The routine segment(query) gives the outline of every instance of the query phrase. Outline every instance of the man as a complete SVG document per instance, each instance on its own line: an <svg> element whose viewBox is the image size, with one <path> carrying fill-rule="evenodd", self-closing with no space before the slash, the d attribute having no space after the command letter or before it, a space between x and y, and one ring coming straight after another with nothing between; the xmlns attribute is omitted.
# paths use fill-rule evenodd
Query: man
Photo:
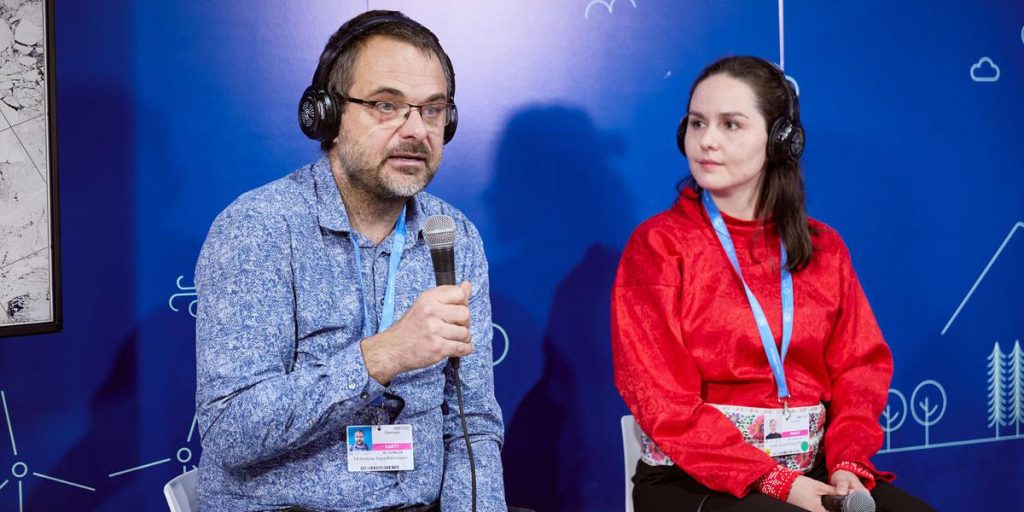
<svg viewBox="0 0 1024 512"><path fill-rule="evenodd" d="M454 74L443 49L429 30L397 12L371 11L348 21L331 38L300 107L304 132L322 142L323 157L283 178L241 196L214 220L196 269L199 304L197 325L198 405L203 447L198 494L205 510L299 509L304 510L472 510L470 465L449 358L461 357L462 394L475 463L478 510L505 510L500 448L503 438L502 417L493 392L490 309L486 260L478 231L458 210L424 191L440 164L443 145L455 133ZM435 287L430 254L420 233L426 217L438 214L452 216L456 225L455 268L462 285ZM378 450L348 453L346 432L359 427L372 428L375 443L386 442L388 459L376 459Z"/></svg>
<svg viewBox="0 0 1024 512"><path fill-rule="evenodd" d="M370 446L365 443L365 437L364 430L360 429L355 431L353 435L354 441L349 447L349 451L367 451L371 450Z"/></svg>
<svg viewBox="0 0 1024 512"><path fill-rule="evenodd" d="M765 437L766 440L781 439L782 435L778 431L777 420L772 418L769 422L770 431Z"/></svg>

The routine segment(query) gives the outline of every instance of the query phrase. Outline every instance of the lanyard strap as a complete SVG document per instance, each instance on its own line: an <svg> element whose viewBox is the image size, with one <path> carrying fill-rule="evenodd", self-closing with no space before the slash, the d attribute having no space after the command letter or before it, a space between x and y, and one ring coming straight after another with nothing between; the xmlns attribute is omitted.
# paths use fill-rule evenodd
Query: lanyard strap
<svg viewBox="0 0 1024 512"><path fill-rule="evenodd" d="M786 381L783 365L791 340L794 311L792 276L786 267L787 255L784 243L780 240L782 318L783 331L781 353L777 350L772 332L762 308L743 278L732 240L720 211L711 198L706 189L702 194L703 205L710 219L715 232L732 265L742 284L753 314L769 364L777 385L779 402L787 403L790 395Z"/></svg>
<svg viewBox="0 0 1024 512"><path fill-rule="evenodd" d="M396 278L399 264L406 241L406 206L402 210L399 216L393 234L393 238L388 271L387 282L383 307L377 331L378 333L388 328L393 323L395 310ZM363 327L363 337L369 337L374 334L371 330L371 324L370 307L367 300L368 294L363 281L360 249L354 236L348 237L353 244L355 264L360 287L364 318Z"/></svg>

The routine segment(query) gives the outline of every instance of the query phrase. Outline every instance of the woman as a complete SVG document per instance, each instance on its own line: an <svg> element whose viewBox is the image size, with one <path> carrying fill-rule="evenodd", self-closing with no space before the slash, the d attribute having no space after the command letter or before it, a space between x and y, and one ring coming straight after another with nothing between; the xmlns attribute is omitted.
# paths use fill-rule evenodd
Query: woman
<svg viewBox="0 0 1024 512"><path fill-rule="evenodd" d="M769 62L751 57L728 57L704 69L691 90L687 113L679 128L679 144L692 170L672 208L644 222L632 235L621 260L612 296L612 327L616 385L646 435L634 482L635 510L734 510L823 511L822 496L869 490L881 510L932 510L927 505L889 484L894 475L876 469L870 460L883 441L878 419L885 403L892 370L891 356L856 277L845 245L833 229L806 216L799 158L804 145L797 98L781 71ZM765 439L765 424L775 422L780 435Z"/></svg>

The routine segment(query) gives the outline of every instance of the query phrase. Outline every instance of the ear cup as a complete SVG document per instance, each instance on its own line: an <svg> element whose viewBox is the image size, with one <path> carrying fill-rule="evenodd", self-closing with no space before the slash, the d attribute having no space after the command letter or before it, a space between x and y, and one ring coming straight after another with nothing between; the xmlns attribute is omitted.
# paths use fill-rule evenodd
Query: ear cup
<svg viewBox="0 0 1024 512"><path fill-rule="evenodd" d="M686 156L685 141L685 136L687 128L688 120L688 116L684 116L681 120L678 126L677 131L677 145L680 151L684 157Z"/></svg>
<svg viewBox="0 0 1024 512"><path fill-rule="evenodd" d="M801 157L805 143L803 128L798 124L793 122L789 116L783 116L776 120L771 127L767 149L769 161L782 162L795 162Z"/></svg>
<svg viewBox="0 0 1024 512"><path fill-rule="evenodd" d="M310 86L304 92L300 100L298 111L298 119L301 129L305 135L311 139L323 141L333 139L336 135L339 117L337 110L336 103L331 95L323 91L319 91Z"/></svg>
<svg viewBox="0 0 1024 512"><path fill-rule="evenodd" d="M802 127L799 123L794 127L794 131L790 138L790 142L787 146L788 156L791 161L796 161L800 159L804 150L805 144L805 134Z"/></svg>
<svg viewBox="0 0 1024 512"><path fill-rule="evenodd" d="M457 109L453 103L449 114L450 118L449 123L445 126L443 142L446 144L454 137L457 128L458 120L458 113Z"/></svg>

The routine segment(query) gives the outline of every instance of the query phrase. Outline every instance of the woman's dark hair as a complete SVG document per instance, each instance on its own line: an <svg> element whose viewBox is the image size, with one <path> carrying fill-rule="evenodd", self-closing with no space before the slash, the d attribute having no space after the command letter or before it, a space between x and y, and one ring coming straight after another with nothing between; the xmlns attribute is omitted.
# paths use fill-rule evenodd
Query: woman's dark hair
<svg viewBox="0 0 1024 512"><path fill-rule="evenodd" d="M812 256L811 231L805 209L805 194L802 171L799 161L766 160L764 173L755 208L755 216L762 220L772 220L779 235L785 244L787 255L787 269L796 272L806 267ZM798 99L791 89L782 72L770 62L756 57L744 56L729 56L721 59L706 67L693 83L687 105L688 113L694 92L699 84L711 76L723 74L744 82L753 89L757 107L766 122L766 130L770 130L773 123L782 116L789 115L794 123L799 123L799 110ZM691 175L680 182L678 188L688 187L699 193L701 189Z"/></svg>

